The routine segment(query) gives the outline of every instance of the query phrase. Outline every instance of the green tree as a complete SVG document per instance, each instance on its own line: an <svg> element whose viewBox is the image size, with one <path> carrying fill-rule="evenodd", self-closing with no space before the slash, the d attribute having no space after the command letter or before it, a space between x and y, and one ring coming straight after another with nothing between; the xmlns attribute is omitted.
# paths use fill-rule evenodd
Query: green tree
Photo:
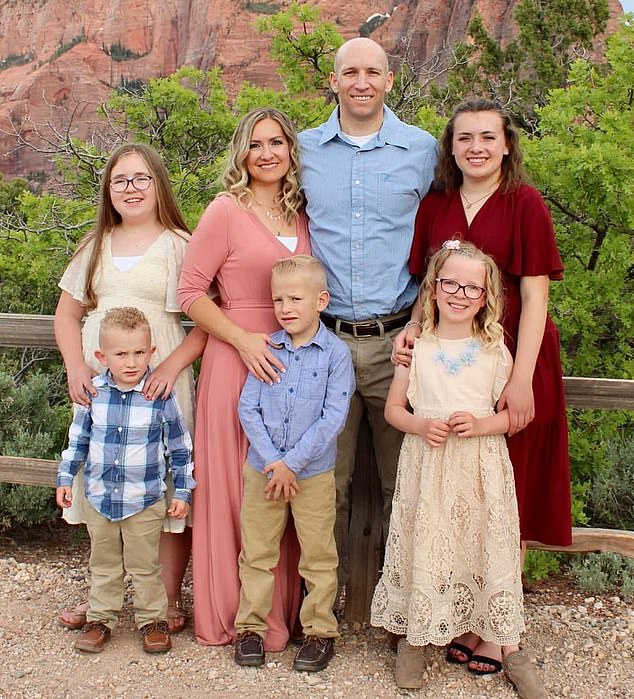
<svg viewBox="0 0 634 699"><path fill-rule="evenodd" d="M581 55L591 53L596 36L605 30L609 16L608 0L521 0L516 9L514 19L518 28L518 35L505 46L490 36L478 12L468 27L469 41L458 43L454 50L459 58L444 85L437 85L432 90L432 96L446 114L460 101L470 94L493 99L508 107L525 128L535 128L535 107L545 104L548 90L565 86L570 66Z"/></svg>

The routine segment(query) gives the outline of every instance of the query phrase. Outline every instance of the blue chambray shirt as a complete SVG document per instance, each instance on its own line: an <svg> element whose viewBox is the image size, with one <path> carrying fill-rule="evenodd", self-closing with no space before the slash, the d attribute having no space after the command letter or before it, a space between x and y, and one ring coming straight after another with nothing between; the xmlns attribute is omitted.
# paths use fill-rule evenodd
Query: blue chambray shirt
<svg viewBox="0 0 634 699"><path fill-rule="evenodd" d="M174 497L189 503L195 483L193 478L192 443L185 421L172 393L166 399L146 400L141 392L148 372L136 386L126 391L118 389L111 375L109 371L93 378L92 382L98 393L92 400L89 408L74 403L74 418L69 431L69 444L62 454L57 479L57 486L70 486L81 465L85 463L85 495L94 509L110 520L118 521L139 513L159 500L166 489L165 480L168 469L172 471L175 489Z"/></svg>
<svg viewBox="0 0 634 699"><path fill-rule="evenodd" d="M318 127L300 133L302 186L306 196L312 252L326 267L331 298L327 314L350 321L361 321L398 312L410 306L416 298L417 284L407 269L418 206L431 184L437 159L437 142L429 133L400 121L390 109L384 106L384 119L378 135L360 148L346 140L340 129L338 106L326 122Z"/></svg>
<svg viewBox="0 0 634 699"><path fill-rule="evenodd" d="M296 348L286 331L280 330L271 336L274 342L284 344L282 349L269 348L285 365L287 372L280 374L281 382L273 385L266 384L249 374L242 391L239 403L239 415L242 426L249 441L248 462L261 473L265 466L280 459L302 479L332 470L335 466L337 436L344 427L351 397L355 390L354 372L350 352L345 343L333 334L321 322L318 331L310 342Z"/></svg>

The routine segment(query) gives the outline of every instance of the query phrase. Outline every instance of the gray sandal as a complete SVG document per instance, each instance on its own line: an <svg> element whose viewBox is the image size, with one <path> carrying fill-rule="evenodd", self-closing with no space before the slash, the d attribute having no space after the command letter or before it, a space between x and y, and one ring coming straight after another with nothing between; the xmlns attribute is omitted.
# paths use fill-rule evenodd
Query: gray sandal
<svg viewBox="0 0 634 699"><path fill-rule="evenodd" d="M520 699L548 699L548 695L544 686L531 660L527 651L523 649L512 653L503 657L503 668L507 678L514 686Z"/></svg>

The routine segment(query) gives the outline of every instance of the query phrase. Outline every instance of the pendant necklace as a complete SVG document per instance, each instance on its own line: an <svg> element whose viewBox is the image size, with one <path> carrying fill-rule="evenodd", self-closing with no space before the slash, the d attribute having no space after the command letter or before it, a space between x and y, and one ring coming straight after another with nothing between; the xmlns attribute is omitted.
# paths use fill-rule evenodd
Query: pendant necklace
<svg viewBox="0 0 634 699"><path fill-rule="evenodd" d="M463 350L455 357L448 356L443 349L440 343L440 338L436 337L438 349L434 356L434 361L442 367L445 373L452 375L456 375L462 372L463 368L472 366L476 360L480 347L480 343L472 338L466 341Z"/></svg>
<svg viewBox="0 0 634 699"><path fill-rule="evenodd" d="M497 189L497 184L496 188L488 192L474 201L469 201L465 195L461 186L460 189L460 194L465 204L465 208L468 210L474 205L493 194Z"/></svg>
<svg viewBox="0 0 634 699"><path fill-rule="evenodd" d="M277 238L283 235L281 231L277 230L278 222L285 218L285 214L281 210L279 214L274 214L273 211L277 208L278 211L280 209L277 207L269 207L254 199L253 198L254 203L258 205L263 210L266 217L271 221L273 225L276 229L273 233Z"/></svg>

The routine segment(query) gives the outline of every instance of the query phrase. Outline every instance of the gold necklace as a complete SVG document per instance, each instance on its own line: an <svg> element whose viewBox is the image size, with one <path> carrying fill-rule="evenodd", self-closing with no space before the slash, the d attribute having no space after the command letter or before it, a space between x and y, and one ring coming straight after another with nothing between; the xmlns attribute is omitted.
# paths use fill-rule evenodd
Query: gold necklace
<svg viewBox="0 0 634 699"><path fill-rule="evenodd" d="M481 201L487 197L491 195L498 189L497 184L494 189L484 194L484 195L473 201L469 201L465 195L461 186L460 189L460 194L466 206L464 207L468 210L475 204Z"/></svg>
<svg viewBox="0 0 634 699"><path fill-rule="evenodd" d="M255 203L264 210L265 215L272 221L276 223L286 217L284 214L277 206L270 207L254 199ZM280 211L280 214L275 214L273 213L274 209Z"/></svg>

